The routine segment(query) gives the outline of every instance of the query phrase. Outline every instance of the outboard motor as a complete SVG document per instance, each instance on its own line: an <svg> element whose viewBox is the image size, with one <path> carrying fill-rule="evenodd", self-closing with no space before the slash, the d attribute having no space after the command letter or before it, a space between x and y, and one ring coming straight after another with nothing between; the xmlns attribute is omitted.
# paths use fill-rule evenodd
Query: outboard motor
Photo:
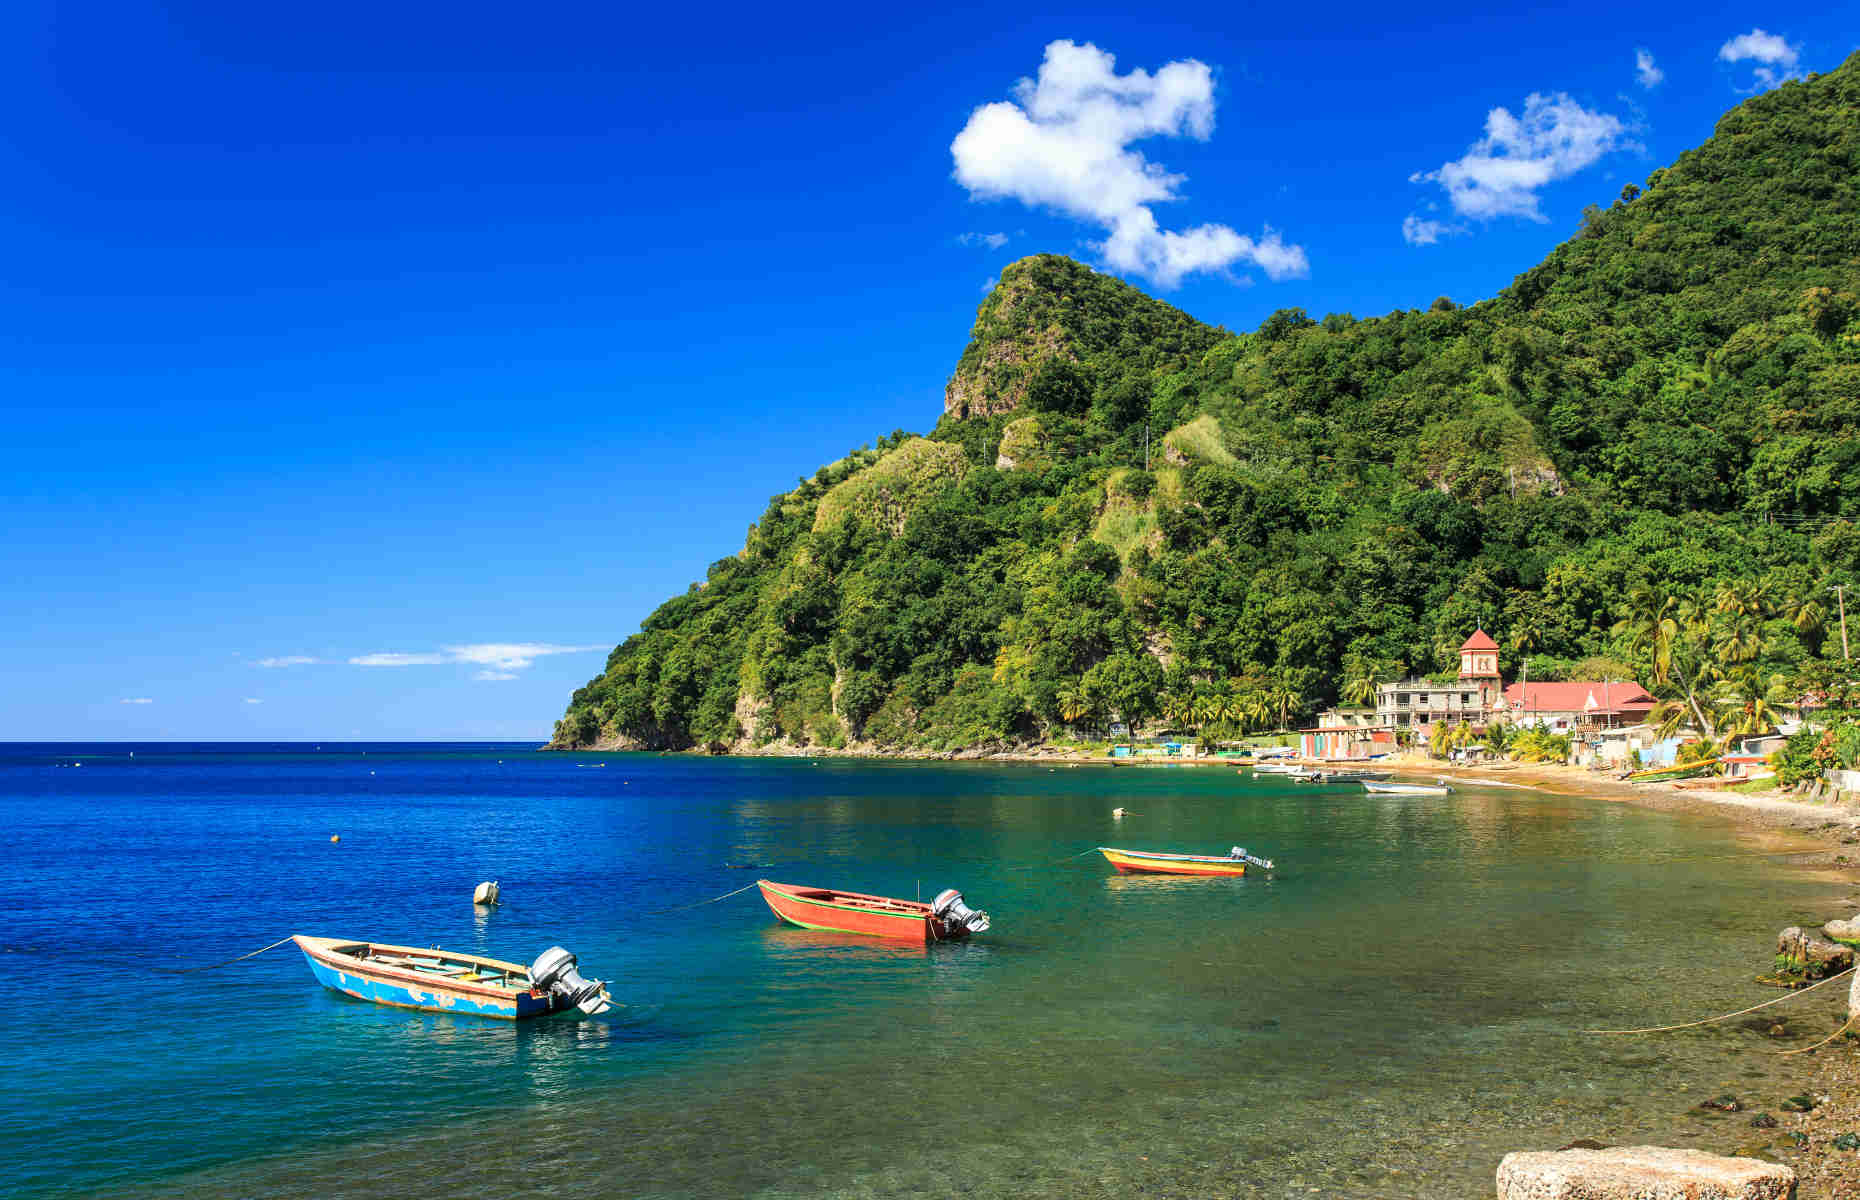
<svg viewBox="0 0 1860 1200"><path fill-rule="evenodd" d="M1244 847L1234 846L1230 852L1230 857L1266 871L1270 873L1275 869L1273 861L1251 855Z"/></svg>
<svg viewBox="0 0 1860 1200"><path fill-rule="evenodd" d="M588 1015L596 1015L610 1009L611 1003L600 980L587 980L578 973L576 956L558 946L545 951L529 968L530 982L535 990L550 992L566 1004L572 1004Z"/></svg>
<svg viewBox="0 0 1860 1200"><path fill-rule="evenodd" d="M986 912L973 909L966 905L960 892L954 888L941 891L932 901L931 914L941 927L945 936L959 937L986 931L990 926L990 920Z"/></svg>

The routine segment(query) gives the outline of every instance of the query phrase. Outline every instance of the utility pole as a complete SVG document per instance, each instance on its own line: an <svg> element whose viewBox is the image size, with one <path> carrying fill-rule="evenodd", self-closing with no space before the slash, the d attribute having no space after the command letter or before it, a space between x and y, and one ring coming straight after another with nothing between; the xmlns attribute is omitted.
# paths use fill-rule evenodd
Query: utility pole
<svg viewBox="0 0 1860 1200"><path fill-rule="evenodd" d="M1835 585L1830 589L1836 593L1839 606L1844 661L1850 661L1849 646L1844 604L1844 590L1846 585Z"/></svg>

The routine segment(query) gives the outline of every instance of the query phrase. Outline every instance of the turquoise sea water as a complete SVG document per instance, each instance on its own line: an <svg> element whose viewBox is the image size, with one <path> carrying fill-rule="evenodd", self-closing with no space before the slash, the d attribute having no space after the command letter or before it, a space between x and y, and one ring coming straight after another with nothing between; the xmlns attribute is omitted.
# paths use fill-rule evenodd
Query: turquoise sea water
<svg viewBox="0 0 1860 1200"><path fill-rule="evenodd" d="M1746 1118L1701 1114L1695 1102L1727 1088L1766 1108L1799 1087L1783 1043L1737 1025L1655 1039L1585 1039L1573 1029L1682 1020L1771 997L1750 984L1779 925L1832 916L1845 884L1781 867L1709 822L1521 790L1469 787L1447 797L1382 797L1258 780L1231 770L542 755L518 746L15 746L0 747L0 861L6 864L0 1147L11 1195L394 1196L548 1189L555 1196L1247 1195L1484 1196L1501 1153L1588 1138L1729 1148L1751 1140ZM150 969L226 959L295 932L439 945L525 961L560 942L624 1004L612 1017L513 1024L367 1006L319 988L291 946L215 971L171 976ZM994 916L995 929L972 943L911 948L785 929L753 892L679 913L652 914L745 886L758 877L912 897L954 886ZM1097 844L1220 853L1236 842L1280 862L1274 881L1116 877L1097 856L1069 857ZM1798 1003L1801 1044L1831 1028L1832 996ZM498 878L508 904L488 915L469 904L473 885Z"/></svg>

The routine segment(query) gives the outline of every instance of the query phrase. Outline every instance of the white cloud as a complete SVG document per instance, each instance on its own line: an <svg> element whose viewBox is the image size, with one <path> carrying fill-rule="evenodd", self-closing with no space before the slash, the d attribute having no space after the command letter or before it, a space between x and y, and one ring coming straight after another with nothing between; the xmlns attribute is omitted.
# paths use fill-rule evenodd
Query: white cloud
<svg viewBox="0 0 1860 1200"><path fill-rule="evenodd" d="M480 681L494 681L513 680L519 677L515 673L486 670L481 670L472 677Z"/></svg>
<svg viewBox="0 0 1860 1200"><path fill-rule="evenodd" d="M995 288L998 283L998 276L991 276L984 281L981 287L981 291L985 295L991 292Z"/></svg>
<svg viewBox="0 0 1860 1200"><path fill-rule="evenodd" d="M1656 65L1653 55L1647 49L1637 49L1635 53L1635 67L1637 80L1643 88L1652 89L1664 80L1664 72Z"/></svg>
<svg viewBox="0 0 1860 1200"><path fill-rule="evenodd" d="M371 667L392 667L430 665L442 665L453 660L446 655L435 653L416 653L379 652L350 657L347 664Z"/></svg>
<svg viewBox="0 0 1860 1200"><path fill-rule="evenodd" d="M300 665L315 664L321 661L315 657L298 655L270 657L257 660L257 666L268 668L283 668Z"/></svg>
<svg viewBox="0 0 1860 1200"><path fill-rule="evenodd" d="M1410 215L1404 219L1402 226L1403 239L1410 245L1422 246L1435 244L1443 238L1468 232L1467 226Z"/></svg>
<svg viewBox="0 0 1860 1200"><path fill-rule="evenodd" d="M1003 232L990 233L966 232L958 236L958 240L961 244L970 246L981 245L991 249L999 249L1006 245L1010 239L1009 235Z"/></svg>
<svg viewBox="0 0 1860 1200"><path fill-rule="evenodd" d="M260 698L247 697L243 699L243 703L250 705L255 705L262 704L263 700Z"/></svg>
<svg viewBox="0 0 1860 1200"><path fill-rule="evenodd" d="M135 697L131 698L122 698L118 703L133 705L146 705L154 703L152 698L142 697Z"/></svg>
<svg viewBox="0 0 1860 1200"><path fill-rule="evenodd" d="M1720 61L1728 63L1751 62L1762 64L1753 68L1753 90L1766 90L1802 74L1799 66L1800 48L1789 43L1782 36L1768 33L1760 28L1753 28L1750 32L1733 37L1721 46L1717 56Z"/></svg>
<svg viewBox="0 0 1860 1200"><path fill-rule="evenodd" d="M540 643L489 643L443 647L439 652L378 652L350 657L347 662L352 665L371 667L392 667L470 664L488 668L477 678L508 678L513 676L491 674L492 671L514 672L531 666L536 658L553 655L588 652L608 648L600 645L575 646Z"/></svg>
<svg viewBox="0 0 1860 1200"><path fill-rule="evenodd" d="M1192 272L1221 272L1251 262L1275 280L1304 276L1310 271L1303 247L1287 245L1269 228L1258 242L1223 225L1207 224L1181 232L1161 230L1150 206L1178 198L1185 177L1148 160L1130 144L1154 136L1210 138L1215 124L1212 68L1194 59L1169 63L1153 74L1139 69L1117 75L1114 56L1091 45L1059 40L1047 45L1037 79L1019 80L1013 99L978 106L951 144L955 177L976 200L1013 199L1027 205L1049 208L1106 230L1107 240L1094 246L1109 266L1171 288Z"/></svg>
<svg viewBox="0 0 1860 1200"><path fill-rule="evenodd" d="M1527 96L1522 114L1515 116L1503 106L1489 111L1483 136L1465 155L1434 170L1412 174L1409 182L1435 181L1442 186L1455 213L1484 221L1508 215L1542 222L1547 220L1539 208L1538 190L1549 183L1577 173L1610 152L1631 147L1626 123L1613 115L1587 109L1565 93L1533 93Z"/></svg>

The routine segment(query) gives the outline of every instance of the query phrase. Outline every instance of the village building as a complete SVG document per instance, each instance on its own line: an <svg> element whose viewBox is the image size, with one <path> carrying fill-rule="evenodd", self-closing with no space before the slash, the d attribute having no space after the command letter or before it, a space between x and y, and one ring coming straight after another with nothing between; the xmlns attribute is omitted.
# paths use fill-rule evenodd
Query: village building
<svg viewBox="0 0 1860 1200"><path fill-rule="evenodd" d="M1436 723L1465 724L1479 734L1498 722L1572 736L1572 754L1579 761L1669 760L1682 738L1658 739L1647 718L1659 702L1632 680L1570 681L1502 683L1498 642L1480 628L1461 644L1457 677L1443 683L1417 677L1379 685L1374 709L1337 706L1322 713L1316 726L1302 730L1301 749L1306 757L1328 759L1372 757L1392 750L1404 732L1415 741L1425 741ZM1469 757L1484 753L1482 746L1462 751Z"/></svg>
<svg viewBox="0 0 1860 1200"><path fill-rule="evenodd" d="M1378 685L1376 725L1389 728L1410 728L1424 735L1435 721L1462 722L1482 728L1500 699L1501 678L1498 670L1498 644L1482 630L1478 630L1461 645L1459 675L1452 683L1437 684L1422 677Z"/></svg>
<svg viewBox="0 0 1860 1200"><path fill-rule="evenodd" d="M1597 682L1551 682L1513 683L1504 690L1501 710L1510 722L1521 727L1541 727L1553 733L1621 728L1643 724L1658 701L1633 681L1612 680Z"/></svg>

